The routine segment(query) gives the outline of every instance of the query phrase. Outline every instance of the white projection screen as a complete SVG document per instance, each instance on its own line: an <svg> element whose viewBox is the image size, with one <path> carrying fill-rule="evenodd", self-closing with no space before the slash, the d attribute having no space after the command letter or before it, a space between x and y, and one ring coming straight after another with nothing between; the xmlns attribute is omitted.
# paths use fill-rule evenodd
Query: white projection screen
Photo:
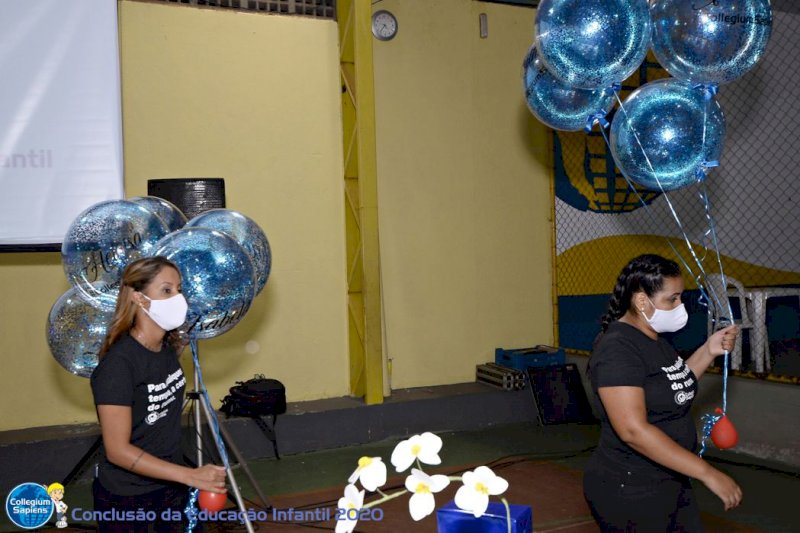
<svg viewBox="0 0 800 533"><path fill-rule="evenodd" d="M123 198L121 111L117 18L117 0L39 0L3 1L0 19L0 72L4 73L0 87L0 251L51 250L59 248L68 227L80 212L99 201Z"/></svg>

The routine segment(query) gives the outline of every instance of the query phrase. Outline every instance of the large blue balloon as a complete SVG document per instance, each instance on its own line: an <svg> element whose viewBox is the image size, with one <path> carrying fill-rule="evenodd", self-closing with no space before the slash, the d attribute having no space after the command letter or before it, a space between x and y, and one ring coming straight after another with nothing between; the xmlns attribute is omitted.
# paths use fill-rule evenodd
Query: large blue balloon
<svg viewBox="0 0 800 533"><path fill-rule="evenodd" d="M195 217L186 224L187 227L204 227L217 230L234 238L248 253L253 263L256 277L256 294L260 293L267 281L271 268L271 249L266 236L263 231L252 219L238 212L226 209L214 209L204 212Z"/></svg>
<svg viewBox="0 0 800 533"><path fill-rule="evenodd" d="M150 196L144 197L136 197L130 198L130 201L140 204L152 211L161 218L164 223L168 226L169 231L175 231L182 228L187 223L187 218L179 208L167 200L158 197Z"/></svg>
<svg viewBox="0 0 800 533"><path fill-rule="evenodd" d="M52 307L47 319L47 339L52 355L65 369L76 375L89 378L98 361L98 354L113 315L113 311L104 311L89 304L79 297L78 290L71 288L59 298Z"/></svg>
<svg viewBox="0 0 800 533"><path fill-rule="evenodd" d="M721 108L714 98L708 99L706 91L688 82L669 78L653 81L642 86L629 95L615 115L611 126L610 147L617 166L629 179L645 188L656 191L668 191L677 189L702 179L707 164L720 160L725 133L725 122Z"/></svg>
<svg viewBox="0 0 800 533"><path fill-rule="evenodd" d="M542 0L537 9L535 21L535 45L545 66L557 79L570 86L587 89L604 88L625 79L636 70L645 58L651 36L651 22L647 0Z"/></svg>
<svg viewBox="0 0 800 533"><path fill-rule="evenodd" d="M606 113L613 107L614 93L610 88L594 90L578 89L565 85L548 72L543 63L539 60L537 49L533 45L529 50L523 63L523 82L526 100L529 109L541 122L554 129L568 131L577 131L593 124L595 120L604 122Z"/></svg>
<svg viewBox="0 0 800 533"><path fill-rule="evenodd" d="M98 203L83 211L71 224L62 244L62 262L68 280L76 289L81 298L94 306L114 311L123 269L131 262L150 254L159 240L169 232L168 228L156 214L141 205L126 200L112 200Z"/></svg>
<svg viewBox="0 0 800 533"><path fill-rule="evenodd" d="M674 77L698 83L725 83L737 79L752 68L764 54L771 33L772 13L769 0L695 0L656 0L652 6L653 32L652 45L653 51L660 64Z"/></svg>
<svg viewBox="0 0 800 533"><path fill-rule="evenodd" d="M168 235L158 242L153 255L165 256L178 266L182 277L182 289L189 306L185 331L191 338L202 339L215 337L230 330L243 318L250 307L255 293L254 269L248 254L233 238L218 231L207 228L185 228Z"/></svg>

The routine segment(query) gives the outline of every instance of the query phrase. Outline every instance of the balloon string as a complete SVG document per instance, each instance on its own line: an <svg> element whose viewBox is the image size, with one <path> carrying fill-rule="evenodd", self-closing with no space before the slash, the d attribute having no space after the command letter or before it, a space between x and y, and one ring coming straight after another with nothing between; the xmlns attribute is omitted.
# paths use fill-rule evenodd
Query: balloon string
<svg viewBox="0 0 800 533"><path fill-rule="evenodd" d="M726 349L724 352L723 379L723 404L722 411L724 416L727 412L727 389L728 381L729 353Z"/></svg>
<svg viewBox="0 0 800 533"><path fill-rule="evenodd" d="M711 432L714 426L721 418L727 414L727 397L728 375L728 365L729 352L725 349L724 354L723 379L723 406L720 414L708 413L702 415L701 420L703 423L702 431L701 448L698 455L702 457L702 456L705 451L707 438L710 438Z"/></svg>
<svg viewBox="0 0 800 533"><path fill-rule="evenodd" d="M711 237L721 278L721 291L727 291L727 281L722 264L715 223L711 213L711 204L708 193L706 181L702 178L700 197L704 207L704 212ZM705 92L703 132L703 149L701 153L705 154L707 120L709 107L718 91L718 85L713 83L706 85L699 85ZM729 358L730 354L728 350L724 350L723 371L723 398L722 415L727 414L727 393L729 369ZM719 297L715 293L717 316L713 316L714 326L721 325L725 317L718 317L722 311ZM729 323L733 324L733 314L730 299L724 298L727 309ZM718 161L703 162L703 177L707 168L720 165Z"/></svg>
<svg viewBox="0 0 800 533"><path fill-rule="evenodd" d="M711 214L711 202L709 198L706 182L701 182L700 198L703 204L707 224L709 229L707 233L711 236L713 248L715 252L716 259L720 274L722 285L722 290L727 290L727 279L722 264L721 255L719 251L719 244L714 220ZM718 315L714 317L715 321L723 322L725 318L732 324L733 322L733 313L729 298L719 298L723 295L716 295L715 291L712 287L712 290L715 294L716 308L719 313L723 312L721 301L725 302L727 317L720 317Z"/></svg>
<svg viewBox="0 0 800 533"><path fill-rule="evenodd" d="M701 293L701 298L707 298L703 285L700 281L700 276L694 274L693 270L683 256L669 239L665 239L667 243L682 264L695 281ZM644 208L645 212L650 216L653 222L657 222L654 214L650 207L633 182L628 177L624 172L622 175L629 187L635 194ZM607 146L611 151L610 142L606 133L605 130L601 129L601 133L606 143Z"/></svg>
<svg viewBox="0 0 800 533"><path fill-rule="evenodd" d="M701 420L703 423L702 432L701 447L698 454L701 458L706 449L706 442L710 437L711 431L713 427L721 417L721 415L709 413L702 415Z"/></svg>
<svg viewBox="0 0 800 533"><path fill-rule="evenodd" d="M707 118L708 110L711 100L710 92L706 91L705 94L703 110L703 120L702 143L702 147L701 154L705 155L706 142L707 126ZM700 84L694 86L694 89L704 89L704 85Z"/></svg>
<svg viewBox="0 0 800 533"><path fill-rule="evenodd" d="M703 290L703 284L699 283L699 275L703 276L706 288L710 286L707 282L707 275L700 260L697 255L667 193L664 189L658 176L635 130L632 125L618 92L614 92L627 124L639 147L651 172L659 186L672 215L678 226L689 250L697 265L699 273L696 279L702 295L706 296ZM723 272L716 233L704 179L698 179L702 184L703 188L701 197L704 207L722 279L722 290L726 290L727 284ZM702 444L700 455L705 452L705 443L715 423L721 417L711 414L707 414L703 416L704 423ZM723 376L723 417L727 410L727 396L729 353L726 349L724 353ZM714 297L716 310L721 311L721 301L715 290L710 288ZM715 92L708 88L705 99L706 110ZM701 153L705 154L705 142L706 118L704 109L703 149ZM692 271L671 243L669 244L687 268L691 274ZM619 169L632 189L636 190L625 172ZM732 314L729 299L726 299L729 315L732 323ZM703 167L715 166L719 163L715 162L704 162ZM602 133L610 150L609 139Z"/></svg>
<svg viewBox="0 0 800 533"><path fill-rule="evenodd" d="M184 509L184 513L188 520L188 523L186 529L186 533L192 533L198 522L198 509L196 504L199 490L193 487L189 492L189 498L186 506Z"/></svg>
<svg viewBox="0 0 800 533"><path fill-rule="evenodd" d="M711 205L705 180L700 178L701 188L700 197L704 207L704 211L707 223L709 229L707 233L711 235L713 247L716 253L716 258L720 273L723 291L727 291L727 282L721 260L715 224L711 212ZM704 91L703 144L701 153L705 155L708 112L714 98L718 91L718 85L714 83L708 84L698 84L692 87ZM715 309L717 312L713 318L715 325L722 319L718 316L723 311L721 308L722 295L715 295ZM708 168L718 166L719 161L705 161L702 166L702 170L698 168L698 173L702 172L704 178ZM730 323L733 323L733 315L730 303L730 299L724 298ZM725 370L727 373L727 351L726 358Z"/></svg>
<svg viewBox="0 0 800 533"><path fill-rule="evenodd" d="M695 250L667 192L664 188L641 142L637 132L633 127L618 92L614 92L620 108L625 118L626 122L638 145L652 174L656 181L675 222L692 257L697 265L699 272L696 276L693 270L672 245L670 245L696 282L701 294L701 304L704 304L703 299L709 297L704 289L710 289L716 309L720 309L723 305L715 290L707 282L707 276L702 261ZM620 169L622 174L632 189L636 190L626 173ZM710 218L710 210L708 204L706 206L709 220ZM610 150L610 143L606 137L606 142ZM718 245L716 249L719 258ZM703 281L699 281L702 275ZM715 236L714 241L717 244Z"/></svg>
<svg viewBox="0 0 800 533"><path fill-rule="evenodd" d="M638 134L633 127L617 91L615 94L619 107L625 118L626 122L636 141L652 174L656 181L674 219L686 243L688 249L697 264L699 270L705 277L705 272L701 263L692 245L685 229L668 195L664 189L662 184L639 138ZM621 173L628 179L624 171L620 169Z"/></svg>

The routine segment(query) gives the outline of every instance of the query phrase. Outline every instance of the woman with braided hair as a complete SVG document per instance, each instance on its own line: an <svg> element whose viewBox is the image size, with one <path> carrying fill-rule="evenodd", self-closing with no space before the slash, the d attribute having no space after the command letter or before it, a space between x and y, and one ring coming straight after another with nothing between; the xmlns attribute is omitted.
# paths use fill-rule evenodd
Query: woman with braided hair
<svg viewBox="0 0 800 533"><path fill-rule="evenodd" d="M691 478L701 481L722 500L726 510L736 507L741 502L742 492L733 479L711 466L694 452L697 444L696 430L690 412L698 381L716 357L733 348L738 328L730 326L715 333L685 361L659 334L679 330L685 326L688 316L681 300L684 284L679 267L675 262L656 255L646 254L633 259L622 269L610 300L608 311L601 319L602 331L597 337L587 369L601 417L601 439L584 471L584 495L602 531L638 531L643 532L704 531L690 483Z"/></svg>

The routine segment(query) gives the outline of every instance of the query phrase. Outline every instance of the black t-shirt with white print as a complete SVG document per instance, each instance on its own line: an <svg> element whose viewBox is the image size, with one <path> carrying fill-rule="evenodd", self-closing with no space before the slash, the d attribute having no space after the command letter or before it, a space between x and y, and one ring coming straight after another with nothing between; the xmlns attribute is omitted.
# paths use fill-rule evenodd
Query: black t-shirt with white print
<svg viewBox="0 0 800 533"><path fill-rule="evenodd" d="M186 381L175 351L165 344L159 352L153 352L145 348L129 335L125 335L113 344L92 373L91 382L95 405L113 405L130 406L132 410L131 444L158 458L178 464L182 463L181 444L181 414ZM109 462L104 451L98 471L99 482L109 492L123 496L139 495L166 487L167 482L139 475Z"/></svg>
<svg viewBox="0 0 800 533"><path fill-rule="evenodd" d="M647 421L660 429L685 449L693 451L697 444L696 430L690 414L691 405L697 390L697 377L665 339L659 337L654 340L635 327L622 322L612 322L599 341L589 360L589 374L601 419L601 434L599 444L592 461L603 470L622 473L633 472L640 478L657 480L681 476L677 473L647 458L622 441L612 427L597 393L599 387L629 386L640 387L644 390Z"/></svg>

